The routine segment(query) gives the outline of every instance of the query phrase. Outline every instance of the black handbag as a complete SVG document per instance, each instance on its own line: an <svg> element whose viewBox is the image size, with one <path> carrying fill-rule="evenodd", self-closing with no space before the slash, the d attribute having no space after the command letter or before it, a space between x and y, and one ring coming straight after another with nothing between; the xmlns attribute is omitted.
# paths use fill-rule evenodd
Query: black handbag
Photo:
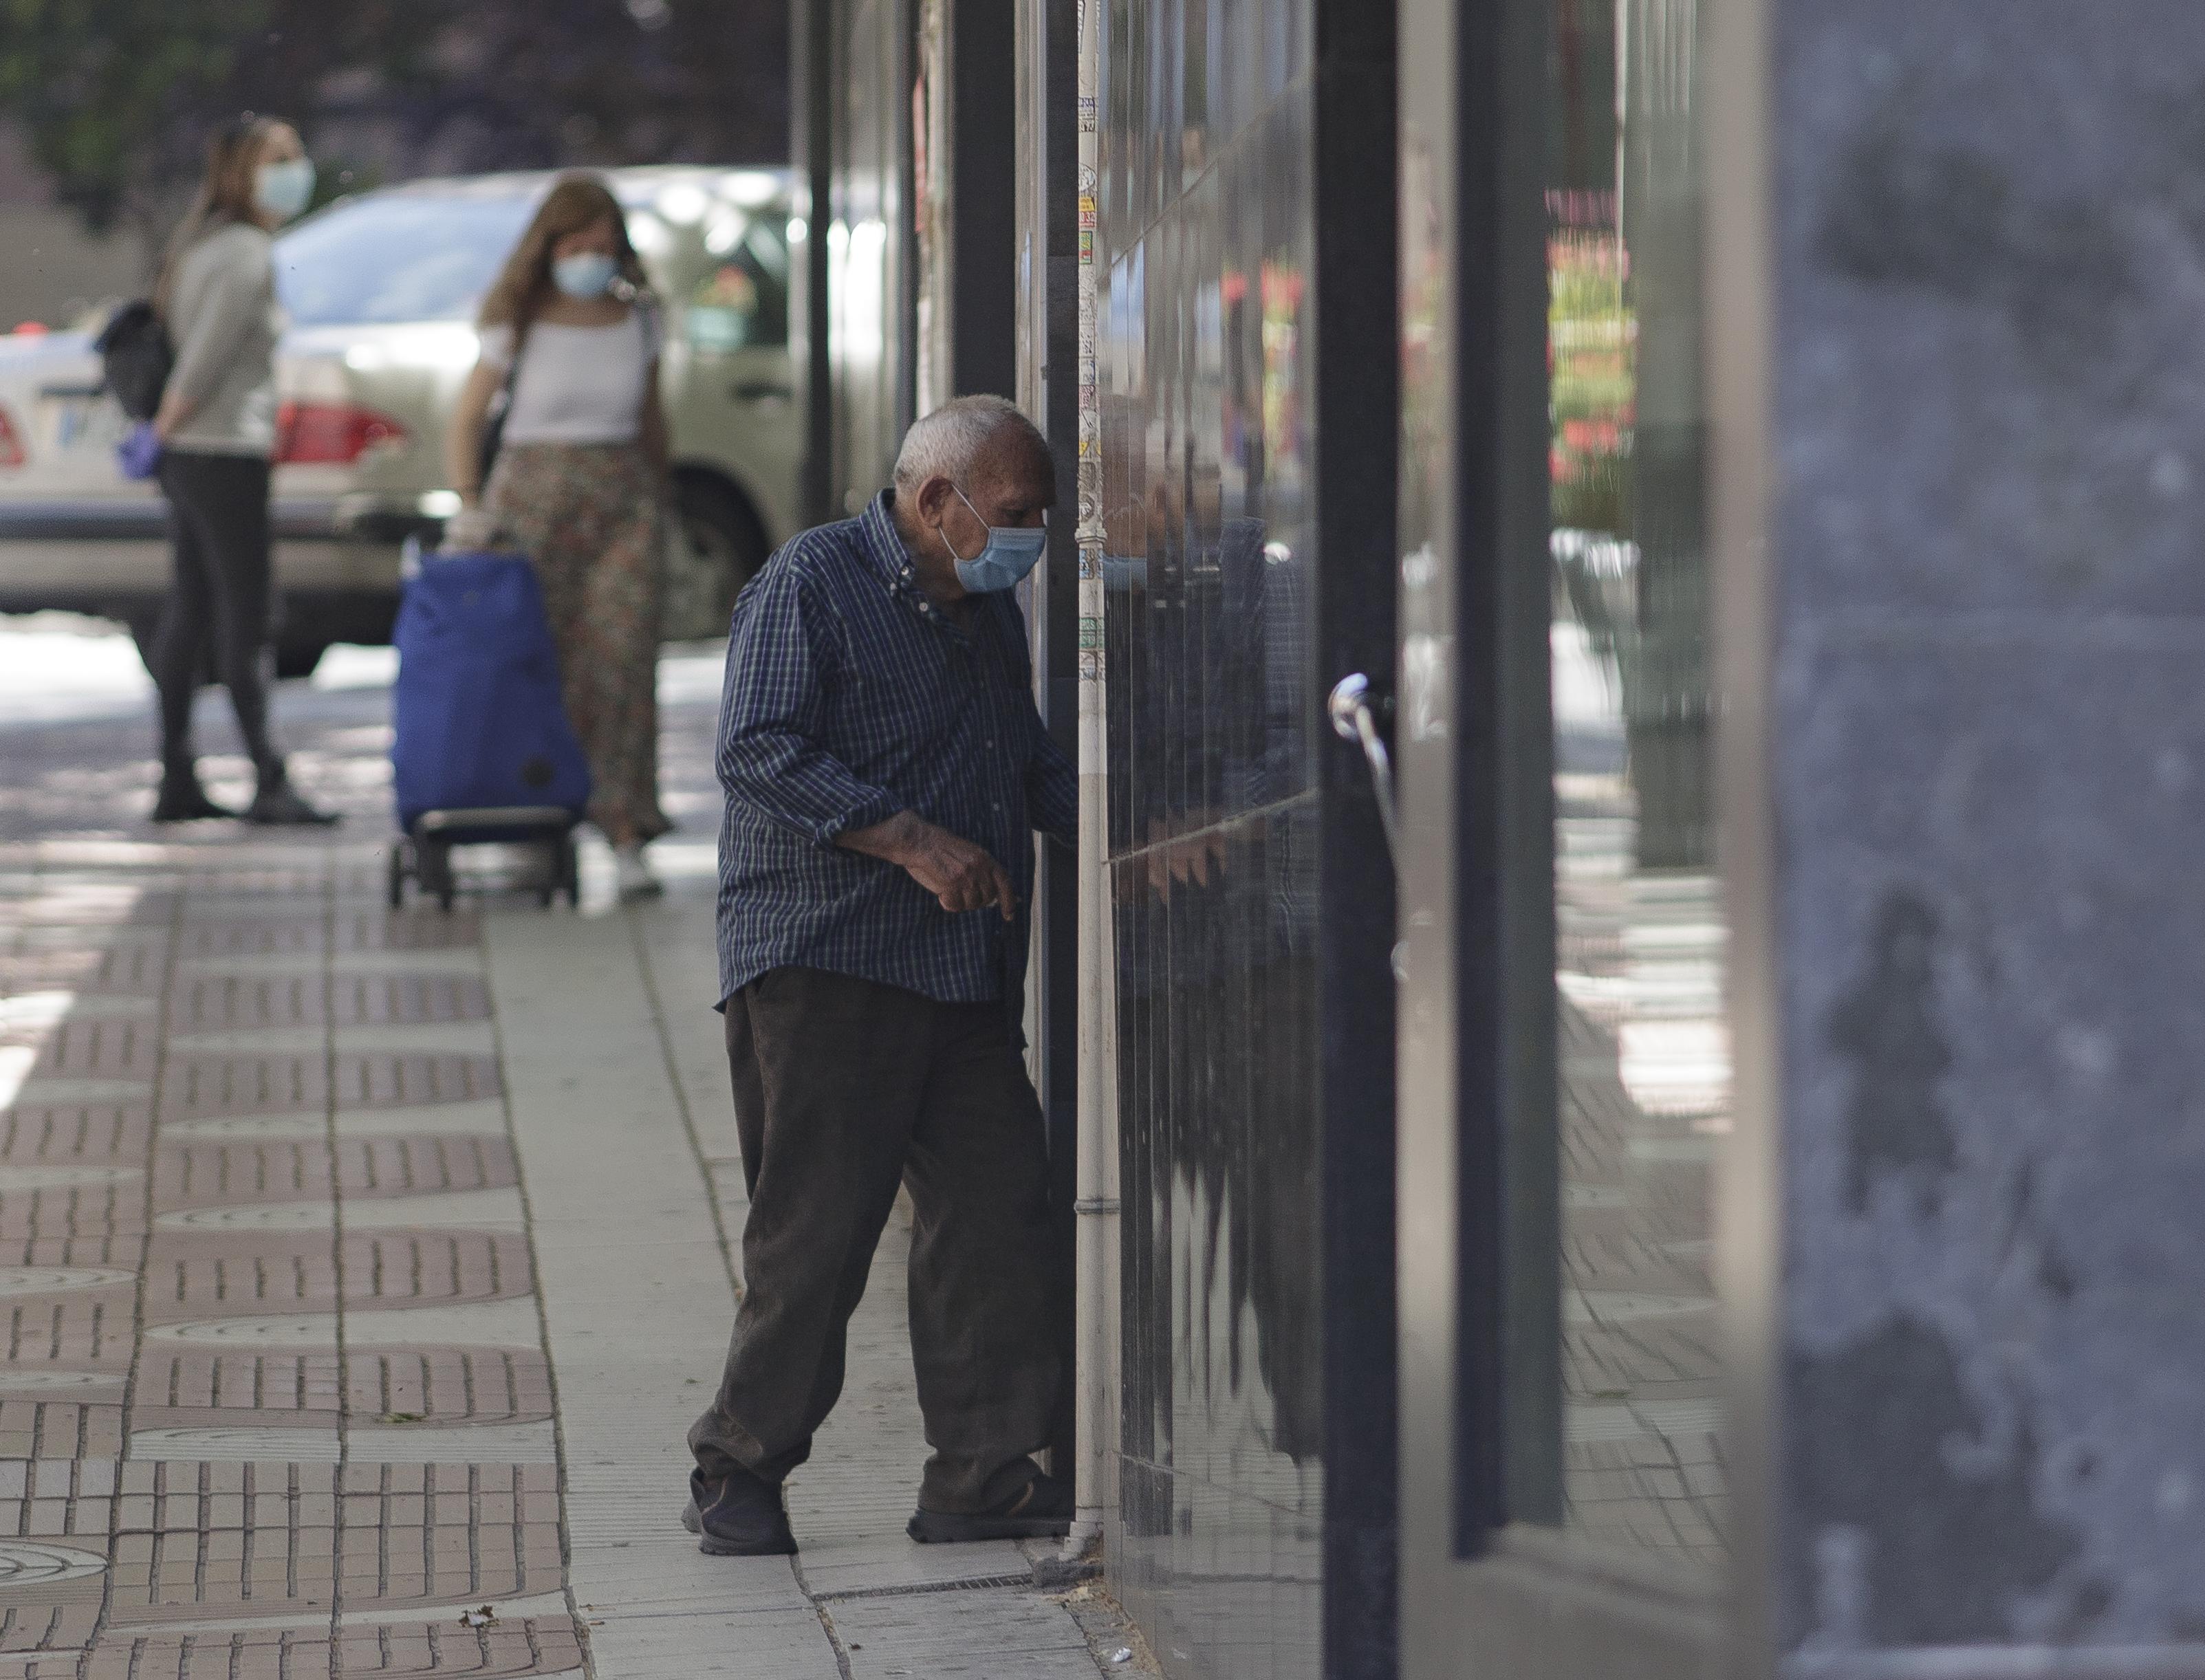
<svg viewBox="0 0 2205 1680"><path fill-rule="evenodd" d="M149 300L137 300L122 306L110 318L92 346L102 359L104 382L128 418L140 423L152 420L158 412L174 365L174 349L167 329L158 311Z"/></svg>

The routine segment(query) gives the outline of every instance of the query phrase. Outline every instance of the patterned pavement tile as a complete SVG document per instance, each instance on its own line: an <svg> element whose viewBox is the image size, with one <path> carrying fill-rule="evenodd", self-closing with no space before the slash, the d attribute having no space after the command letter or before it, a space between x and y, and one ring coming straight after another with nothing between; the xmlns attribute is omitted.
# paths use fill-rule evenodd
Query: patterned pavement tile
<svg viewBox="0 0 2205 1680"><path fill-rule="evenodd" d="M455 1618L435 1623L392 1624L366 1629L348 1628L340 1636L340 1672L347 1677L373 1676L381 1680L426 1680L446 1675L473 1677L478 1680L502 1680L506 1677L553 1676L579 1672L583 1663L581 1643L573 1621L562 1616L496 1621L480 1629L463 1625Z"/></svg>
<svg viewBox="0 0 2205 1680"><path fill-rule="evenodd" d="M156 959L165 960L172 930L165 923L117 923L88 926L74 926L35 923L26 919L17 924L15 944L17 952L27 954L117 952L137 948L151 953Z"/></svg>
<svg viewBox="0 0 2205 1680"><path fill-rule="evenodd" d="M0 1161L18 1164L143 1160L152 1141L150 1103L48 1105L20 1104L0 1109Z"/></svg>
<svg viewBox="0 0 2205 1680"><path fill-rule="evenodd" d="M377 1680L426 1680L446 1674L476 1680L518 1680L519 1677L579 1674L583 1659L573 1623L562 1618L532 1618L475 1629L451 1618L435 1623L403 1623L346 1630L336 1639L336 1668L332 1671L331 1636L325 1628L268 1628L102 1637L91 1650L84 1680L326 1680L333 1671L347 1677L377 1677Z"/></svg>
<svg viewBox="0 0 2205 1680"><path fill-rule="evenodd" d="M59 1459L0 1462L0 1567L4 1567L7 1546L15 1539L62 1542L104 1556L109 1542L116 1482L116 1465L108 1458L73 1461Z"/></svg>
<svg viewBox="0 0 2205 1680"><path fill-rule="evenodd" d="M39 1598L0 1607L0 1653L55 1651L67 1653L67 1666L52 1665L50 1671L56 1680L75 1672L76 1653L86 1647L97 1623L100 1606L100 1588L96 1580L72 1583L75 1589L49 1588L39 1589ZM33 1680L49 1672L47 1664L36 1665Z"/></svg>
<svg viewBox="0 0 2205 1680"><path fill-rule="evenodd" d="M333 1183L330 1149L322 1139L265 1138L241 1141L201 1141L195 1137L190 1143L159 1149L153 1189L153 1204L157 1211L330 1197Z"/></svg>
<svg viewBox="0 0 2205 1680"><path fill-rule="evenodd" d="M199 959L289 953L324 953L329 946L326 918L318 914L307 916L241 917L186 926L178 935L176 948L178 958Z"/></svg>
<svg viewBox="0 0 2205 1680"><path fill-rule="evenodd" d="M503 1090L496 1059L493 1055L419 1054L346 1053L336 1055L335 1087L340 1106L351 1108L410 1107L478 1101L500 1095Z"/></svg>
<svg viewBox="0 0 2205 1680"><path fill-rule="evenodd" d="M337 1466L332 1463L128 1463L122 1467L109 1579L109 1618L111 1624L158 1623L235 1614L245 1608L262 1612L333 1611L337 1570Z"/></svg>
<svg viewBox="0 0 2205 1680"><path fill-rule="evenodd" d="M128 1367L134 1330L134 1271L117 1266L38 1266L0 1270L0 1288L14 1277L46 1286L58 1281L74 1281L79 1285L62 1292L31 1293L0 1300L0 1362L9 1373L38 1372L56 1368Z"/></svg>
<svg viewBox="0 0 2205 1680"><path fill-rule="evenodd" d="M80 1015L63 1019L42 1033L40 1053L33 1066L33 1077L152 1080L158 1062L161 1040L158 1021L137 1016L116 1018Z"/></svg>
<svg viewBox="0 0 2205 1680"><path fill-rule="evenodd" d="M358 905L336 917L335 948L341 952L377 951L408 952L457 950L479 951L482 935L481 915L471 908L457 909L449 917L429 911L391 916L376 902Z"/></svg>
<svg viewBox="0 0 2205 1680"><path fill-rule="evenodd" d="M333 1424L342 1407L344 1391L342 1363L335 1348L326 1352L271 1352L197 1349L184 1345L150 1347L139 1358L132 1416L134 1428L246 1420L276 1424L292 1418Z"/></svg>
<svg viewBox="0 0 2205 1680"><path fill-rule="evenodd" d="M62 988L80 995L158 995L167 972L167 953L163 941L149 941L123 945L88 944L0 953L0 993L11 995Z"/></svg>
<svg viewBox="0 0 2205 1680"><path fill-rule="evenodd" d="M140 1237L145 1233L146 1220L143 1170L101 1163L45 1163L24 1166L0 1162L0 1253L11 1257L32 1252L45 1242L84 1238Z"/></svg>
<svg viewBox="0 0 2205 1680"><path fill-rule="evenodd" d="M362 1422L498 1423L538 1422L550 1419L553 1413L550 1370L539 1349L426 1346L389 1349L351 1347L346 1360L349 1416Z"/></svg>
<svg viewBox="0 0 2205 1680"><path fill-rule="evenodd" d="M82 1680L200 1680L200 1677L216 1677L217 1680L329 1680L331 1672L330 1637L326 1628L212 1630L199 1634L109 1635L100 1638L90 1652Z"/></svg>
<svg viewBox="0 0 2205 1680"><path fill-rule="evenodd" d="M187 1235L163 1232L152 1240L145 1267L144 1308L148 1323L235 1314L271 1314L308 1309L334 1309L339 1298L336 1247L328 1236L280 1237L195 1232Z"/></svg>
<svg viewBox="0 0 2205 1680"><path fill-rule="evenodd" d="M558 1483L554 1465L354 1463L344 1468L342 1510L343 1602L348 1610L416 1603L470 1605L556 1590L563 1585Z"/></svg>
<svg viewBox="0 0 2205 1680"><path fill-rule="evenodd" d="M229 1114L325 1111L330 1088L327 1058L319 1054L266 1055L211 1055L172 1054L168 1060L161 1086L159 1117L163 1122Z"/></svg>
<svg viewBox="0 0 2205 1680"><path fill-rule="evenodd" d="M0 1460L121 1458L122 1448L122 1410L118 1395L113 1404L85 1404L70 1400L43 1400L22 1398L0 1398Z"/></svg>
<svg viewBox="0 0 2205 1680"><path fill-rule="evenodd" d="M416 973L381 976L353 975L339 978L333 985L333 1019L340 1024L430 1023L488 1020L491 1011L487 987L478 977L461 974Z"/></svg>
<svg viewBox="0 0 2205 1680"><path fill-rule="evenodd" d="M338 1145L338 1184L343 1199L506 1188L518 1184L518 1172L509 1142L501 1136L398 1136L342 1138Z"/></svg>
<svg viewBox="0 0 2205 1680"><path fill-rule="evenodd" d="M183 973L170 993L168 1029L173 1034L323 1024L326 1018L324 982L318 977L303 972L281 975L225 973L202 970Z"/></svg>
<svg viewBox="0 0 2205 1680"><path fill-rule="evenodd" d="M526 1297L534 1293L533 1267L526 1235L463 1231L348 1233L344 1244L347 1256L345 1302L348 1309L399 1308L420 1303L487 1301Z"/></svg>
<svg viewBox="0 0 2205 1680"><path fill-rule="evenodd" d="M325 1235L293 1235L214 1226L187 1232L164 1231L155 1238L146 1262L145 1307L148 1325L235 1314L256 1315L333 1310L340 1304L339 1261L342 1261L342 1302L354 1309L391 1309L413 1305L524 1297L532 1291L532 1272L526 1236L508 1232L402 1230L348 1232L340 1245Z"/></svg>
<svg viewBox="0 0 2205 1680"><path fill-rule="evenodd" d="M150 892L125 883L88 880L51 882L41 880L35 889L8 894L3 910L8 922L18 926L104 927L121 925L168 926L178 907L174 894Z"/></svg>

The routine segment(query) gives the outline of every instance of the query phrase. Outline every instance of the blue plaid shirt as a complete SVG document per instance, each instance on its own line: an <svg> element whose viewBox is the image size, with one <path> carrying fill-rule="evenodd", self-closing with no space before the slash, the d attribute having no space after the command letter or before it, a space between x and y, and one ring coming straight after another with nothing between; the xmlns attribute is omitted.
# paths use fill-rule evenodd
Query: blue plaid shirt
<svg viewBox="0 0 2205 1680"><path fill-rule="evenodd" d="M948 1001L1014 1000L1023 982L1036 827L1070 842L1077 824L1077 772L1049 737L1035 706L1023 616L1007 592L978 596L969 630L959 627L926 597L890 517L890 494L883 493L858 518L805 531L776 552L736 600L728 653L716 767L727 798L721 838L717 929L722 1000L775 966L800 965L858 976ZM952 916L900 866L837 846L837 836L883 822L906 809L985 848L1009 873L1023 908L1010 925L994 907Z"/></svg>

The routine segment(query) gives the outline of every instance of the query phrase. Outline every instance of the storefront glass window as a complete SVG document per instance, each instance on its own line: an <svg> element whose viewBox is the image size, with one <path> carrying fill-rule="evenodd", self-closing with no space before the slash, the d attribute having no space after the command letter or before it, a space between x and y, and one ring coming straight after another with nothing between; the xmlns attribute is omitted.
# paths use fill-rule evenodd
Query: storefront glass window
<svg viewBox="0 0 2205 1680"><path fill-rule="evenodd" d="M1722 995L1726 939L1711 795L1702 329L1700 147L1697 133L1697 0L1554 0L1548 195L1553 615L1566 1527L1586 1539L1699 1569L1721 1566L1727 1480L1721 1451L1717 1316L1710 1270L1711 1184L1732 1121Z"/></svg>

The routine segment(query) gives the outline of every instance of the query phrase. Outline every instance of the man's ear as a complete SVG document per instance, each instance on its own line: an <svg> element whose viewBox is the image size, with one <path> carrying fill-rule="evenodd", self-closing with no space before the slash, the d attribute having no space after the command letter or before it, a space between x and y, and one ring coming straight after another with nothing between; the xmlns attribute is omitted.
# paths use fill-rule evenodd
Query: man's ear
<svg viewBox="0 0 2205 1680"><path fill-rule="evenodd" d="M948 478L937 475L928 478L921 486L917 498L916 511L922 520L930 527L938 527L944 518L948 503L954 493L954 486Z"/></svg>

